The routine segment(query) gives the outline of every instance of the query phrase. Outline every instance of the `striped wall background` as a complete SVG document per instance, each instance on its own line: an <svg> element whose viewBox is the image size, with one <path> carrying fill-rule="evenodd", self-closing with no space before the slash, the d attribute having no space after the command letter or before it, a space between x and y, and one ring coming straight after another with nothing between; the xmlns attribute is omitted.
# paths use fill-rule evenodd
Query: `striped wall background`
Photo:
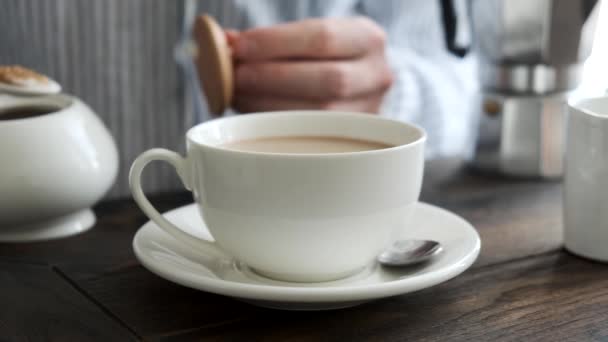
<svg viewBox="0 0 608 342"><path fill-rule="evenodd" d="M110 197L127 195L127 175L128 167L136 155L148 148L158 146L174 149L182 149L185 124L185 111L183 81L173 58L173 47L179 34L182 8L179 1L151 0L115 0L93 1L67 0L42 1L30 0L1 0L0 5L0 64L18 63L49 75L63 85L64 91L81 98L95 110L112 132L120 150L120 171L116 184L110 193ZM178 183L168 167L155 166L146 170L145 187L151 191L161 191L175 188Z"/></svg>
<svg viewBox="0 0 608 342"><path fill-rule="evenodd" d="M203 11L215 16L224 27L243 28L248 26L252 15L256 17L257 24L275 22L280 18L284 20L301 17L303 13L323 12L323 0L299 1L270 0L258 2L259 6L239 6L245 3L241 0L51 0L0 0L0 64L21 64L51 76L63 85L64 91L82 99L94 109L112 132L120 150L120 171L115 185L107 196L112 197L128 196L128 167L138 154L151 147L163 147L183 152L185 132L194 122L192 91L186 88L183 72L174 60L173 52L182 30L186 1L193 1L197 13ZM179 181L169 166L158 163L147 169L144 175L144 187L149 193L181 189ZM247 14L241 8L250 7Z"/></svg>

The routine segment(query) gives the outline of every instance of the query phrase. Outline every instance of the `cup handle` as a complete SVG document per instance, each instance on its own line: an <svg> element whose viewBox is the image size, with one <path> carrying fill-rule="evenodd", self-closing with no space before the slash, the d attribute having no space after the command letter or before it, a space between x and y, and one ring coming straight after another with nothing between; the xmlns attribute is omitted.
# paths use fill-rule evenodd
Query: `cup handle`
<svg viewBox="0 0 608 342"><path fill-rule="evenodd" d="M187 161L177 153L164 149L156 148L146 151L136 158L131 167L129 177L130 188L135 201L144 213L163 230L179 241L184 243L196 249L202 249L207 253L225 256L225 254L214 242L198 238L186 232L172 223L159 213L149 201L142 190L141 183L141 175L144 168L152 161L164 161L172 165L175 169L186 189L191 190L191 181L190 172L187 168Z"/></svg>

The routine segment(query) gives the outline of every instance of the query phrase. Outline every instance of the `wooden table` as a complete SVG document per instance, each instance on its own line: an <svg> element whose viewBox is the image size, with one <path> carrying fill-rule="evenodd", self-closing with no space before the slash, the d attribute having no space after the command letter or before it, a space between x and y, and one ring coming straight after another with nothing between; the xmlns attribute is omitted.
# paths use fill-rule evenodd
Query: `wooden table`
<svg viewBox="0 0 608 342"><path fill-rule="evenodd" d="M140 266L131 249L132 236L147 219L131 200L117 200L96 206L98 222L92 230L79 236L55 241L17 244L0 244L0 340L96 340L107 341L130 340L274 340L305 341L309 340L468 341L563 341L608 340L608 266L574 257L561 250L561 187L560 183L512 180L476 174L462 167L459 161L443 160L428 163L422 200L450 209L472 222L482 236L482 252L474 267L452 280L427 290L382 300L345 310L318 312L284 312L255 307L224 297L186 288L161 279ZM181 193L157 196L154 201L160 209L165 210L191 202L190 194Z"/></svg>

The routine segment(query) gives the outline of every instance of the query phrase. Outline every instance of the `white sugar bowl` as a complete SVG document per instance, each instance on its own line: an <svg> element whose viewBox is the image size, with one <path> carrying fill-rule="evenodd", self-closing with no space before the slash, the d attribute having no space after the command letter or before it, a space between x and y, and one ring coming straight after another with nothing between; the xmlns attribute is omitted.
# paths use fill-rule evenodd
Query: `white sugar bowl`
<svg viewBox="0 0 608 342"><path fill-rule="evenodd" d="M90 208L105 195L114 182L118 168L118 154L114 140L102 122L88 106L75 97L58 93L59 89L52 84L46 90L34 81L24 85L2 83L2 67L0 67L0 241L9 242L42 240L68 236L85 231L93 226L96 219ZM28 87L35 90L28 92Z"/></svg>

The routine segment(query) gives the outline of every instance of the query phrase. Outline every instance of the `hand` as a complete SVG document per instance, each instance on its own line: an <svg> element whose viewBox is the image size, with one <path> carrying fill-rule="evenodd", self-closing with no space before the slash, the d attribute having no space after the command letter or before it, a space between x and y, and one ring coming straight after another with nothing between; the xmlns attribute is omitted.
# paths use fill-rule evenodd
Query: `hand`
<svg viewBox="0 0 608 342"><path fill-rule="evenodd" d="M356 111L371 113L377 113L385 93L392 83L392 74L385 57L385 33L376 23L364 17L338 19L310 19L240 32L231 31L227 32L228 40L232 48L235 61L235 108L242 112L300 109L318 109Z"/></svg>

